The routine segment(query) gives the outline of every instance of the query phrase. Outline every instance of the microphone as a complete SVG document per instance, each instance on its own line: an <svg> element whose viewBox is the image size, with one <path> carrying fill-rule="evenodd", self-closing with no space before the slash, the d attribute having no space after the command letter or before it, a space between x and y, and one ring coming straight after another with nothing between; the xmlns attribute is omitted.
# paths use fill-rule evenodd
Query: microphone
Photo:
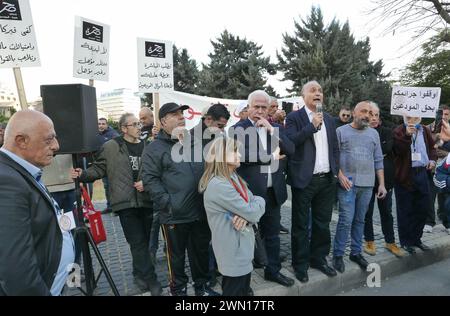
<svg viewBox="0 0 450 316"><path fill-rule="evenodd" d="M319 102L316 106L316 113L323 113L323 107L322 103ZM322 123L320 123L317 128L318 131L321 130Z"/></svg>

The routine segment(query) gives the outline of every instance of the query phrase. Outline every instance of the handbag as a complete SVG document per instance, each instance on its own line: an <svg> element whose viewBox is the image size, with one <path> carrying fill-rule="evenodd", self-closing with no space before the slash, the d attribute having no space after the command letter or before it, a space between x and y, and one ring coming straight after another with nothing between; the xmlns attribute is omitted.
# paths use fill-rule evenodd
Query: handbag
<svg viewBox="0 0 450 316"><path fill-rule="evenodd" d="M258 225L253 225L253 229L255 234L255 242L254 257L254 261L256 265L267 266L268 262L267 253L265 248L265 244L258 227L256 226Z"/></svg>
<svg viewBox="0 0 450 316"><path fill-rule="evenodd" d="M88 222L88 226L90 230L91 234L96 245L107 240L106 233L100 211L96 211L88 194L86 190L83 186L80 186L83 199L83 216Z"/></svg>

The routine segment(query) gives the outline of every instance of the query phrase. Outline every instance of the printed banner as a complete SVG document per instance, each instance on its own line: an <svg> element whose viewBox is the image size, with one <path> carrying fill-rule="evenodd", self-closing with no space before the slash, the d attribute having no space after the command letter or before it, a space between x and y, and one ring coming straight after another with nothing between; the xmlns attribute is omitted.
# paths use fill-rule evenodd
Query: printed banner
<svg viewBox="0 0 450 316"><path fill-rule="evenodd" d="M75 17L74 57L73 76L79 78L105 81L109 81L109 55L110 33L110 27L107 25L80 17Z"/></svg>
<svg viewBox="0 0 450 316"><path fill-rule="evenodd" d="M394 86L393 90L391 106L391 115L397 115L413 117L434 118L439 107L441 91L441 88L411 87Z"/></svg>
<svg viewBox="0 0 450 316"><path fill-rule="evenodd" d="M28 0L10 0L0 2L0 68L27 67L35 67L40 66L40 61L33 22L32 18L30 5Z"/></svg>
<svg viewBox="0 0 450 316"><path fill-rule="evenodd" d="M139 92L147 93L168 92L174 91L173 62L173 48L171 42L158 40L138 38L137 40L138 50L138 82Z"/></svg>

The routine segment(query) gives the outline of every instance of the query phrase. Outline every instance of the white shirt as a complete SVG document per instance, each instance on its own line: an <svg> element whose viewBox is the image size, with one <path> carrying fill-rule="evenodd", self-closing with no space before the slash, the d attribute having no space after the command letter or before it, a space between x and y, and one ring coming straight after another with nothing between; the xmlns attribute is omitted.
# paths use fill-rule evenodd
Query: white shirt
<svg viewBox="0 0 450 316"><path fill-rule="evenodd" d="M316 150L316 156L314 169L313 174L322 173L326 173L330 172L329 155L328 143L327 132L326 128L325 121L322 122L321 128L318 132L314 133L314 138ZM309 119L312 123L314 113L305 105L305 109Z"/></svg>
<svg viewBox="0 0 450 316"><path fill-rule="evenodd" d="M249 119L251 122L255 127L258 133L259 138L265 152L267 152L267 135L268 131L263 127L257 127L255 126L256 122L255 122L249 118ZM266 168L268 176L267 187L268 188L272 187L272 178L270 165Z"/></svg>

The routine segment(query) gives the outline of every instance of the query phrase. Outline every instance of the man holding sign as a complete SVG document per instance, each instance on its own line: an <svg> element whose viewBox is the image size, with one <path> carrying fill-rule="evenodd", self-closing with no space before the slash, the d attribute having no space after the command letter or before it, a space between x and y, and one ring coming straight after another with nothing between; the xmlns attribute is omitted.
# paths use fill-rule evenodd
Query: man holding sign
<svg viewBox="0 0 450 316"><path fill-rule="evenodd" d="M422 125L420 117L414 117L404 116L404 124L398 127L394 131L394 145L393 149L395 154L395 190L397 205L397 213L399 236L400 242L403 248L411 254L415 253L414 247L417 247L424 251L429 250L429 247L423 244L421 240L427 215L431 206L431 192L427 174L434 168L437 156L430 130L426 126Z"/></svg>

